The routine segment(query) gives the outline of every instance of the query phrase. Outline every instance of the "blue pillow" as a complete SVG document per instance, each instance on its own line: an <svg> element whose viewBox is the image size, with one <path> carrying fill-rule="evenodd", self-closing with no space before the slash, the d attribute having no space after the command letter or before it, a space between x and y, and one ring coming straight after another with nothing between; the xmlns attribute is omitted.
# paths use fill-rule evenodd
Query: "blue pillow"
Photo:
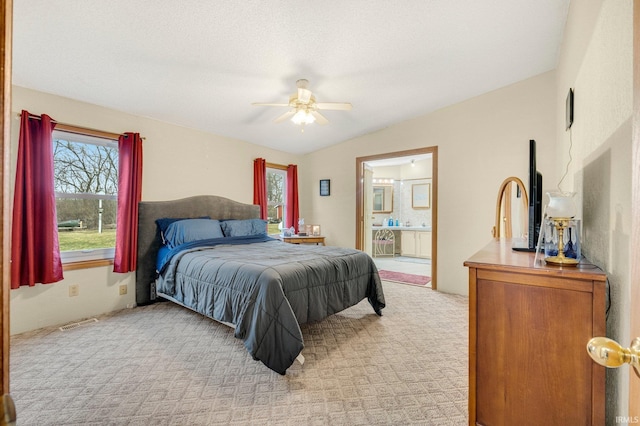
<svg viewBox="0 0 640 426"><path fill-rule="evenodd" d="M175 247L182 244L194 241L216 238L223 238L224 236L218 220L204 219L187 219L183 220L175 221L168 226L164 234L165 242L169 247Z"/></svg>
<svg viewBox="0 0 640 426"><path fill-rule="evenodd" d="M267 221L260 219L247 219L245 220L228 220L221 222L221 226L224 233L225 237L234 237L258 235L267 235Z"/></svg>
<svg viewBox="0 0 640 426"><path fill-rule="evenodd" d="M177 221L185 220L190 219L195 219L191 217L189 218L164 218L156 219L156 223L161 233L167 232L166 231L168 226ZM200 216L202 217L197 217L197 219L210 219L210 217L208 216Z"/></svg>
<svg viewBox="0 0 640 426"><path fill-rule="evenodd" d="M155 221L159 230L160 230L162 240L163 244L166 244L166 239L164 235L169 225L177 221L191 219L193 218L160 218ZM210 219L210 216L197 217L200 219Z"/></svg>

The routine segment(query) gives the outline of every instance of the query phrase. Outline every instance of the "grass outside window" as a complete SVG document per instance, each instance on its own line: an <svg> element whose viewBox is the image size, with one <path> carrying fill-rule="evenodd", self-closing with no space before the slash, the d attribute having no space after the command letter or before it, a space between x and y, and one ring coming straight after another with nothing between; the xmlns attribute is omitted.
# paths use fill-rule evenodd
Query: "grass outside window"
<svg viewBox="0 0 640 426"><path fill-rule="evenodd" d="M58 232L60 251L89 250L115 247L116 239L116 229L106 229L100 233L96 230L83 230L61 231Z"/></svg>

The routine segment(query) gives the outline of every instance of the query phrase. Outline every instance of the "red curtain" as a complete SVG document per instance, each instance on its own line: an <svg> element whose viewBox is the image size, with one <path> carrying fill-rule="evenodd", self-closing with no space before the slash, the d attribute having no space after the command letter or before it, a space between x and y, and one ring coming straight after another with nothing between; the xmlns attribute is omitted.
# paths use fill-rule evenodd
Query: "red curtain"
<svg viewBox="0 0 640 426"><path fill-rule="evenodd" d="M114 258L114 272L124 273L134 271L136 267L138 228L138 204L141 200L142 176L142 139L138 133L128 132L120 136L118 143L119 149L118 197L115 257Z"/></svg>
<svg viewBox="0 0 640 426"><path fill-rule="evenodd" d="M254 186L253 205L260 205L260 218L266 220L267 218L267 207L268 203L267 196L266 171L266 161L261 158L254 159Z"/></svg>
<svg viewBox="0 0 640 426"><path fill-rule="evenodd" d="M23 285L33 286L37 283L53 283L63 279L63 271L60 255L57 225L56 202L54 188L54 173L52 132L56 125L50 117L44 114L40 117L30 115L27 111L23 110L21 116L12 223L11 250L11 288L16 289Z"/></svg>
<svg viewBox="0 0 640 426"><path fill-rule="evenodd" d="M286 228L294 227L297 234L299 230L298 220L299 222L298 192L297 165L288 165L287 170L287 179L286 186L287 190L286 199L286 207L287 211L285 216L286 220Z"/></svg>

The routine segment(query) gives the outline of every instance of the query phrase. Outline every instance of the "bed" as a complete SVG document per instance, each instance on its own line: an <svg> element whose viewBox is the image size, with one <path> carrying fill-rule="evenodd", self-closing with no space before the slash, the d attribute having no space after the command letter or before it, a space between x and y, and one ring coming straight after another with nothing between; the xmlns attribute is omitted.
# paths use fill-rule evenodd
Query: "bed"
<svg viewBox="0 0 640 426"><path fill-rule="evenodd" d="M159 298L174 302L234 328L235 337L240 338L251 356L279 374L284 374L300 354L304 346L300 324L323 319L367 299L373 309L372 314L382 315L385 299L376 266L370 256L360 251L346 248L288 244L267 236L264 231L266 222L259 220L259 207L241 203L222 197L208 195L191 197L178 200L139 203L136 282L136 301L138 305L153 303Z"/></svg>

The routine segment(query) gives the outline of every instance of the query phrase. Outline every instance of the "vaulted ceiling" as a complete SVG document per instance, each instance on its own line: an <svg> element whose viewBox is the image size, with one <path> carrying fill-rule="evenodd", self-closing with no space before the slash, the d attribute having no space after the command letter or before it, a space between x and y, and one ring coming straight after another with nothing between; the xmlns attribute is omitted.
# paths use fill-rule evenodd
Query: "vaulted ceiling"
<svg viewBox="0 0 640 426"><path fill-rule="evenodd" d="M479 1L457 0L336 0L318 1L296 0L120 0L98 1L74 0L14 0L13 84L293 153L307 153L381 129L556 68L570 0L501 0ZM288 121L272 122L288 108L251 106L253 102L286 103L296 90L295 81L305 77L318 102L351 102L352 111L320 111L330 122L322 126L314 123L301 128Z"/></svg>

